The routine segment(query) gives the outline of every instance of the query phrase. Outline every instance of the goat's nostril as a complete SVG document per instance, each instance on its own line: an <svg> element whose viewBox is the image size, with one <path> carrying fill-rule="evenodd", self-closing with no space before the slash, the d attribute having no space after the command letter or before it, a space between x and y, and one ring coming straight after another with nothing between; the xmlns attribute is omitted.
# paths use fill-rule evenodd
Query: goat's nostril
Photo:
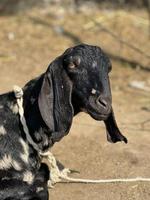
<svg viewBox="0 0 150 200"><path fill-rule="evenodd" d="M106 108L107 107L107 103L104 99L100 98L97 99L98 104L100 104L102 106Z"/></svg>

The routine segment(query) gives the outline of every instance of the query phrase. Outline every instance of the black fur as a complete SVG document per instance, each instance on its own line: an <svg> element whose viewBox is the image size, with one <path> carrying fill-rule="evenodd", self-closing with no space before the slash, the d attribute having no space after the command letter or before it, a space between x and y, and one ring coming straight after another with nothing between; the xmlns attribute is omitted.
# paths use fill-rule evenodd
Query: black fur
<svg viewBox="0 0 150 200"><path fill-rule="evenodd" d="M37 144L40 150L45 151L56 142L57 142L69 132L72 122L73 116L84 110L96 120L103 120L106 126L108 141L114 142L121 141L127 142L127 140L120 132L118 128L113 114L111 93L108 74L111 70L111 64L108 58L99 47L82 44L68 49L60 56L53 61L49 66L46 72L39 77L27 83L23 89L24 91L24 106L25 116L31 137ZM0 96L0 123L6 131L6 133L0 134L0 167L3 163L3 160L12 158L11 162L14 162L8 167L0 168L0 200L7 199L15 200L22 199L39 199L44 200L48 199L47 185L48 175L48 170L46 166L42 164L37 152L28 144L19 119L19 115L12 112L12 107L17 105L13 92L11 92ZM34 177L31 184L23 179L26 171L32 173ZM23 151L26 155L27 162L20 156ZM40 193L36 191L38 187L42 187L43 189ZM28 153L24 149L25 143L27 145ZM21 166L15 166L15 162ZM21 142L22 140L26 143Z"/></svg>

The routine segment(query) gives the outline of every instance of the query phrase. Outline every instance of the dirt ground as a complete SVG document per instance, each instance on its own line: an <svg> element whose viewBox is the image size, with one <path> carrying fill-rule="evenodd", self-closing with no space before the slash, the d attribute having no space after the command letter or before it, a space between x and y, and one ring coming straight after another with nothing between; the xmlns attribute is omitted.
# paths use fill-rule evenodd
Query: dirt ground
<svg viewBox="0 0 150 200"><path fill-rule="evenodd" d="M29 80L45 71L48 65L56 56L60 54L68 47L81 42L96 44L109 51L131 59L136 60L147 66L149 65L149 59L125 46L117 43L115 39L105 32L97 28L92 19L97 19L107 27L116 32L122 38L139 47L143 51L149 53L149 49L148 29L146 25L147 16L144 11L139 12L132 11L143 22L131 20L131 12L128 12L128 16L122 17L117 13L125 12L121 10L109 12L105 10L87 14L85 11L76 13L72 12L66 14L64 10L59 8L56 13L54 8L44 9L34 9L29 12L16 14L12 16L6 15L0 16L0 92L2 93L11 90L14 84L22 86ZM58 160L59 160L67 167L80 171L81 173L73 176L77 177L97 179L104 178L117 178L150 177L150 93L130 87L131 81L143 81L150 86L150 72L137 69L130 68L128 64L122 63L112 60L113 65L113 69L110 75L113 99L113 105L118 124L122 132L128 139L128 144L119 143L115 144L107 143L105 131L103 122L98 122L89 117L87 114L82 113L75 117L69 135L56 144L52 150ZM50 199L57 200L146 200L150 200L150 183L137 183L124 183L95 185L91 184L57 184L54 188L50 190ZM115 16L117 23L110 17L110 13Z"/></svg>

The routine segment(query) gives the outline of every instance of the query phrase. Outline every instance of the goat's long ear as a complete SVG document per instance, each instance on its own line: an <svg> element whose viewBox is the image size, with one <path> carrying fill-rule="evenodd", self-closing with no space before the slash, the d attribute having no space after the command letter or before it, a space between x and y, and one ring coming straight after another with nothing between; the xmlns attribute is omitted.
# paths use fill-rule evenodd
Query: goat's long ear
<svg viewBox="0 0 150 200"><path fill-rule="evenodd" d="M104 121L106 128L107 136L107 140L112 143L116 143L117 142L122 141L126 143L127 143L127 141L126 137L122 135L117 125L113 111L113 109L106 121Z"/></svg>
<svg viewBox="0 0 150 200"><path fill-rule="evenodd" d="M72 122L73 116L73 108L71 102L72 85L66 72L64 68L63 69L62 59L63 58L59 57L51 63L49 67L44 76L42 85L38 100L39 109L42 117L49 129L52 133L56 132L59 136L59 138L63 137L64 135L68 133Z"/></svg>

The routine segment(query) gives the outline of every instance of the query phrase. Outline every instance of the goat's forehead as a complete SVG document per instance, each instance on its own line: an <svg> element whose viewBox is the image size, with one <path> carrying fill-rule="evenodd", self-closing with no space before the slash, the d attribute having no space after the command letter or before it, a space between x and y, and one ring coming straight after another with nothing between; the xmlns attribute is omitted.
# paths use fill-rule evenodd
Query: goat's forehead
<svg viewBox="0 0 150 200"><path fill-rule="evenodd" d="M79 46L81 45L74 47L72 51L70 52L69 52L68 56L76 57L77 56L81 57L82 59L86 61L87 60L91 65L91 62L99 63L100 62L103 60L105 63L106 64L110 63L110 61L108 57L104 51L99 47L95 46Z"/></svg>
<svg viewBox="0 0 150 200"><path fill-rule="evenodd" d="M65 53L65 60L71 61L79 57L81 61L82 66L87 69L89 70L93 70L97 71L106 69L107 68L111 65L111 63L108 56L103 51L100 47L96 46L86 45L79 45L72 48L71 49L66 55Z"/></svg>
<svg viewBox="0 0 150 200"><path fill-rule="evenodd" d="M95 46L77 46L73 49L75 50L71 52L74 54L76 54L76 53L81 55L84 56L96 57L101 55L102 52L100 48Z"/></svg>

